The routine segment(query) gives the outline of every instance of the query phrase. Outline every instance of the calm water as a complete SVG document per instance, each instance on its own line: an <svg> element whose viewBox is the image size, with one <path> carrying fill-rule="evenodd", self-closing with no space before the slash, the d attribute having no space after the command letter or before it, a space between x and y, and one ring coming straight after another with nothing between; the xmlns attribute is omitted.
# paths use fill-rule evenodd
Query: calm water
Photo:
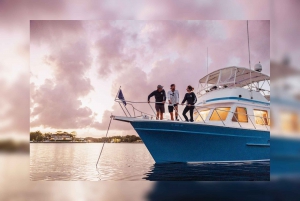
<svg viewBox="0 0 300 201"><path fill-rule="evenodd" d="M100 143L30 143L30 180L87 180L91 181L106 180L120 180L135 181L139 180L162 181L212 181L227 180L234 181L265 180L269 180L269 175L270 169L269 162L243 163L230 163L208 164L196 163L186 164L182 163L162 164L156 164L149 153L144 144L129 144L124 143L118 144L105 144L99 164L96 169L96 164L102 144Z"/></svg>

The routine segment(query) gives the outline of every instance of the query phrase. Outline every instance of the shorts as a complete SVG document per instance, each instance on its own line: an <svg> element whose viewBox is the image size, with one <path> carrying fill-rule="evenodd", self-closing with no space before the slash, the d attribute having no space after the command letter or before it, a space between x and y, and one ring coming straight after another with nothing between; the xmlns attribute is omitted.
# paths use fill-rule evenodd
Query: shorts
<svg viewBox="0 0 300 201"><path fill-rule="evenodd" d="M173 105L169 105L168 108L169 113L172 113L174 111L174 107L175 107L179 104L175 104Z"/></svg>
<svg viewBox="0 0 300 201"><path fill-rule="evenodd" d="M165 113L165 109L164 104L155 104L155 108L157 112L160 111L161 113Z"/></svg>

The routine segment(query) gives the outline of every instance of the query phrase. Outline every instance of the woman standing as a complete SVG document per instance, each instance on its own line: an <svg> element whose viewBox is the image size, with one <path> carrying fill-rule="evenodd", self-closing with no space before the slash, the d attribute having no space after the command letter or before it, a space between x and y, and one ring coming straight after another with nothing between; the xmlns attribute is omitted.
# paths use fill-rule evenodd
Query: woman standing
<svg viewBox="0 0 300 201"><path fill-rule="evenodd" d="M189 110L190 114L190 122L191 122L195 121L193 119L193 115L194 105L197 101L197 99L195 93L193 92L194 88L190 85L188 85L186 91L187 89L187 93L186 93L182 102L182 106L187 100L187 104L185 108L182 113L184 117L187 122L189 121L187 116L186 114Z"/></svg>

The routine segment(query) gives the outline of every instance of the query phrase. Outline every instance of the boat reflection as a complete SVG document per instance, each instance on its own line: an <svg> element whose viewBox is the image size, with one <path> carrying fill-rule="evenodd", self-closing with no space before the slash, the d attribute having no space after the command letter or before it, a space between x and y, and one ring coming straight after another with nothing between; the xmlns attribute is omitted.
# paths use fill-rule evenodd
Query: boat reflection
<svg viewBox="0 0 300 201"><path fill-rule="evenodd" d="M149 172L145 175L144 179L152 181L269 181L270 177L270 161L261 161L263 162L231 163L172 163L154 164Z"/></svg>

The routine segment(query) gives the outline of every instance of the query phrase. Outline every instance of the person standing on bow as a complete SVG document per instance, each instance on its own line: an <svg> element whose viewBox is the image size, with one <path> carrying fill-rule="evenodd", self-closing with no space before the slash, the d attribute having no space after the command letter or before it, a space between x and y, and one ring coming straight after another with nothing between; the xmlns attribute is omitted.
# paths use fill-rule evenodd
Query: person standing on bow
<svg viewBox="0 0 300 201"><path fill-rule="evenodd" d="M175 108L175 115L176 121L180 121L178 119L178 110L179 98L179 94L178 90L175 89L175 84L171 84L170 88L170 92L169 90L167 94L167 99L169 103L168 108L169 114L170 112L171 120L174 120L173 111Z"/></svg>
<svg viewBox="0 0 300 201"><path fill-rule="evenodd" d="M157 121L158 119L162 120L163 118L163 113L165 112L165 108L164 106L166 99L166 95L165 91L161 85L158 85L157 88L157 90L153 91L148 97L148 103L150 103L150 98L153 96L155 96L155 108L157 113L156 116Z"/></svg>
<svg viewBox="0 0 300 201"><path fill-rule="evenodd" d="M182 113L184 117L187 122L189 121L187 116L186 114L189 110L190 114L190 122L192 122L194 121L193 118L194 105L197 101L197 98L194 92L193 93L194 88L190 85L188 85L186 91L187 89L187 93L186 93L182 102L182 106L186 101L187 103L187 104L183 111L183 113Z"/></svg>

